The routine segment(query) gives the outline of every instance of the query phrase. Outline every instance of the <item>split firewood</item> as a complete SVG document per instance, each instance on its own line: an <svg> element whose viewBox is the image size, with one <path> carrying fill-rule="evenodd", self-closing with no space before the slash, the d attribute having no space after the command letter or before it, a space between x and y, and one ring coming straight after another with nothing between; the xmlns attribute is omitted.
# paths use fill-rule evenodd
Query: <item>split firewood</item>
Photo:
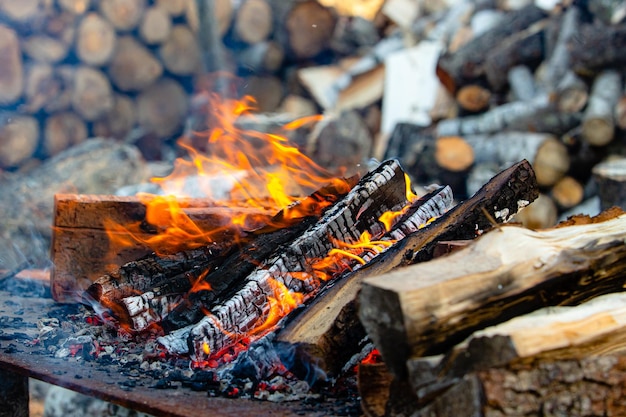
<svg viewBox="0 0 626 417"><path fill-rule="evenodd" d="M284 25L288 34L288 43L289 51L294 54L296 58L301 59L311 58L317 55L328 47L334 28L336 22L333 14L330 9L323 7L316 1L305 1L301 2L291 2L293 5L286 18Z"/></svg>
<svg viewBox="0 0 626 417"><path fill-rule="evenodd" d="M67 57L70 49L67 43L59 39L45 35L31 35L22 42L22 49L27 56L37 62L52 64L60 62Z"/></svg>
<svg viewBox="0 0 626 417"><path fill-rule="evenodd" d="M101 137L108 137L122 140L126 138L136 124L137 120L137 113L134 101L128 96L120 94L115 94L112 109L93 123L92 127L93 135Z"/></svg>
<svg viewBox="0 0 626 417"><path fill-rule="evenodd" d="M234 32L237 38L246 43L251 44L255 44L266 40L271 33L273 28L273 19L271 5L265 0L245 0L239 7L235 15L234 28Z"/></svg>
<svg viewBox="0 0 626 417"><path fill-rule="evenodd" d="M84 141L88 136L88 131L85 122L74 112L68 111L56 113L48 117L45 121L43 131L43 148L48 156L54 155L69 147Z"/></svg>
<svg viewBox="0 0 626 417"><path fill-rule="evenodd" d="M598 194L600 198L601 206L603 211L613 206L626 207L626 159L622 158L616 158L597 164L593 169L593 176L598 185Z"/></svg>
<svg viewBox="0 0 626 417"><path fill-rule="evenodd" d="M146 10L139 25L139 35L143 41L150 45L159 44L165 41L169 37L172 25L171 19L165 8L154 6Z"/></svg>
<svg viewBox="0 0 626 417"><path fill-rule="evenodd" d="M8 118L4 114L0 130L0 166L6 168L13 167L32 157L37 148L39 135L39 123L34 117L23 115L13 115Z"/></svg>
<svg viewBox="0 0 626 417"><path fill-rule="evenodd" d="M394 376L388 372L384 363L377 363L373 364L367 363L362 363L358 365L357 379L357 383L359 394L361 398L361 407L366 417L382 417L386 416L386 407L390 394L390 387Z"/></svg>
<svg viewBox="0 0 626 417"><path fill-rule="evenodd" d="M478 112L487 108L491 98L491 92L485 88L476 84L470 84L460 88L456 95L456 99L461 108L471 112Z"/></svg>
<svg viewBox="0 0 626 417"><path fill-rule="evenodd" d="M90 0L58 0L58 3L62 10L78 15L80 15L86 12L89 6Z"/></svg>
<svg viewBox="0 0 626 417"><path fill-rule="evenodd" d="M0 75L0 104L10 104L19 98L22 93L24 87L23 68L22 58L19 45L19 40L15 31L9 27L0 24L0 59L3 63L3 69ZM4 1L2 4L12 3Z"/></svg>
<svg viewBox="0 0 626 417"><path fill-rule="evenodd" d="M385 230L378 220L382 214L390 210L396 210L407 204L404 173L396 161L388 161L363 177L350 192L325 211L321 218L299 223L298 233L292 236L276 249L275 245L269 250L257 250L248 253L257 257L257 252L266 252L261 263L257 261L245 268L246 272L238 278L231 268L226 268L225 263L214 273L210 273L204 280L210 282L212 290L192 293L190 299L201 296L203 308L209 315L200 310L190 322L189 343L193 360L204 361L237 342L248 333L266 321L271 301L266 297L278 297L277 289L284 286L288 291L300 293L302 298L299 303L308 301L319 291L327 278L323 272L315 272L314 260L324 259L335 246L337 241L354 242L359 240L363 232L367 231L376 239L383 235ZM291 234L293 226L275 233ZM184 306L181 312L189 316L190 306ZM225 298L219 294L227 287L229 295ZM167 346L171 343L167 336L160 341ZM247 260L238 259L238 265L245 266ZM407 227L417 230L418 225L407 223ZM228 271L228 277L222 277L224 270ZM369 201L376 201L377 205L370 205ZM171 313L164 323L172 317ZM355 261L349 257L346 261Z"/></svg>
<svg viewBox="0 0 626 417"><path fill-rule="evenodd" d="M524 101L528 101L534 98L537 94L537 89L533 74L529 67L524 65L519 65L511 68L507 75L507 79L512 96L517 100Z"/></svg>
<svg viewBox="0 0 626 417"><path fill-rule="evenodd" d="M583 184L574 178L566 175L553 185L550 191L550 195L560 209L565 210L570 209L582 203L585 198L585 190Z"/></svg>
<svg viewBox="0 0 626 417"><path fill-rule="evenodd" d="M320 368L330 375L339 375L346 363L362 349L367 341L365 331L358 319L357 313L358 309L357 296L362 281L358 270L344 274L329 289L324 291L310 303L281 329L276 339L277 343L287 343L295 347L298 355L307 360L314 360ZM411 208L383 238L391 236L397 241L411 233L419 233L411 230L441 215L452 206L453 196L449 187L441 187L436 190L420 198Z"/></svg>
<svg viewBox="0 0 626 417"><path fill-rule="evenodd" d="M86 66L79 66L75 72L74 85L71 98L74 111L79 114L87 121L92 121L97 119L107 113L113 106L113 94L111 85L104 73L94 68Z"/></svg>
<svg viewBox="0 0 626 417"><path fill-rule="evenodd" d="M558 220L558 208L553 198L547 194L543 193L540 193L536 200L531 203L528 207L521 211L515 216L514 221L521 223L525 228L536 230L554 227Z"/></svg>
<svg viewBox="0 0 626 417"><path fill-rule="evenodd" d="M146 7L146 0L103 0L99 2L99 9L101 14L106 17L113 26L119 31L130 31L137 27Z"/></svg>
<svg viewBox="0 0 626 417"><path fill-rule="evenodd" d="M464 135L464 140L473 148L476 163L490 162L505 166L522 159L527 159L532 162L539 186L550 186L556 183L568 171L570 164L567 148L554 136L550 134L526 132L502 132L501 134L487 135Z"/></svg>
<svg viewBox="0 0 626 417"><path fill-rule="evenodd" d="M622 260L626 255L624 240L625 215L604 222L588 225L578 225L534 232L521 227L507 226L488 233L466 248L446 257L395 271L381 277L367 279L362 288L360 317L375 345L381 353L385 362L396 375L406 375L406 362L409 358L441 353L467 337L475 331L507 320L523 312L530 312L547 305L574 305L609 292L621 291L623 270ZM453 311L447 308L451 305L459 306ZM560 287L558 292L545 289Z"/></svg>
<svg viewBox="0 0 626 417"><path fill-rule="evenodd" d="M582 124L582 133L583 137L590 145L597 146L603 146L609 143L613 139L615 128L614 111L622 91L622 78L618 71L612 70L606 70L597 75L593 82L588 104L584 112Z"/></svg>
<svg viewBox="0 0 626 417"><path fill-rule="evenodd" d="M539 133L547 133L559 137L566 134L579 126L582 120L582 113L564 112L558 109L548 108L541 112L523 117L513 121L507 126L506 130L511 131Z"/></svg>
<svg viewBox="0 0 626 417"><path fill-rule="evenodd" d="M134 37L127 36L117 38L115 52L109 66L109 76L116 87L123 91L141 91L152 84L161 77L163 70L163 66L149 50L138 42Z"/></svg>
<svg viewBox="0 0 626 417"><path fill-rule="evenodd" d="M544 63L543 68L539 70L540 78L539 82L546 91L553 91L571 67L571 61L569 43L572 38L578 31L581 24L581 11L578 6L572 5L563 13L559 20L560 25L558 37L549 57Z"/></svg>
<svg viewBox="0 0 626 417"><path fill-rule="evenodd" d="M579 28L575 36L570 40L569 45L572 62L572 69L576 72L583 75L592 75L606 68L620 68L626 61L622 54L618 53L617 48L624 43L626 36L626 25L624 24L606 26L598 24L584 24Z"/></svg>
<svg viewBox="0 0 626 417"><path fill-rule="evenodd" d="M296 351L304 357L312 358L330 375L337 374L350 356L356 355L362 347L364 332L361 323L352 316L358 308L357 294L365 277L377 276L402 263L405 257L406 246L401 245L397 251L392 247L387 250L384 262L378 262L376 267L367 266L347 274L345 278L341 278L303 310L296 315L277 336L278 342L285 342L296 346ZM467 224L481 224L481 227L490 228L497 222L502 222L508 219L501 215L495 216L487 215L480 207L497 207L502 203L497 201L502 198L503 186L517 196L510 199L534 199L537 193L536 186L528 183L529 179L520 174L530 169L526 162L495 176L488 183L485 188L457 208L451 208L444 217L434 221L428 226L410 234L405 239L419 241L415 246L423 245L419 259L423 261L434 257L442 241L474 238L477 232L473 229L468 230ZM429 196L424 196L424 202L429 203ZM517 203L511 208L517 212ZM439 222L444 225L437 227Z"/></svg>
<svg viewBox="0 0 626 417"><path fill-rule="evenodd" d="M175 25L171 30L168 39L159 47L159 55L165 68L172 73L178 75L191 75L197 73L201 67L201 62L200 51L198 41L193 33L187 26L181 25Z"/></svg>
<svg viewBox="0 0 626 417"><path fill-rule="evenodd" d="M586 83L577 75L572 71L567 71L557 85L556 92L557 108L564 112L571 112L569 113L581 112L587 104L589 96L589 89Z"/></svg>
<svg viewBox="0 0 626 417"><path fill-rule="evenodd" d="M18 2L7 0L2 0L0 3L0 12L15 22L26 22L37 16L40 10L40 0L26 0Z"/></svg>
<svg viewBox="0 0 626 417"><path fill-rule="evenodd" d="M548 97L545 95L539 95L528 101L520 101L505 103L486 112L478 115L468 116L442 120L436 125L437 136L458 136L489 133L502 131L515 122L520 119L525 119L546 110L549 106Z"/></svg>
<svg viewBox="0 0 626 417"><path fill-rule="evenodd" d="M320 165L331 170L341 167L353 167L365 162L369 157L373 143L373 139L371 133L358 113L354 110L329 115L321 120L315 127L308 138L306 152Z"/></svg>
<svg viewBox="0 0 626 417"><path fill-rule="evenodd" d="M276 41L266 41L253 44L242 51L237 56L237 61L241 67L254 73L265 72L274 73L280 69L284 61L284 50Z"/></svg>
<svg viewBox="0 0 626 417"><path fill-rule="evenodd" d="M96 13L88 13L80 22L76 36L76 52L80 60L89 65L98 66L106 64L111 60L116 44L116 36L114 27L105 19Z"/></svg>
<svg viewBox="0 0 626 417"><path fill-rule="evenodd" d="M174 80L169 78L163 78L143 91L136 99L137 113L138 124L147 132L155 134L159 138L169 137L177 132L182 128L187 112L188 105L187 96L181 85Z"/></svg>
<svg viewBox="0 0 626 417"><path fill-rule="evenodd" d="M484 62L488 53L499 45L506 38L527 28L545 17L545 13L533 4L523 9L507 15L499 24L488 31L474 38L453 53L445 53L439 60L437 67L437 74L444 85L453 93L465 84L472 83L485 76L485 67Z"/></svg>
<svg viewBox="0 0 626 417"><path fill-rule="evenodd" d="M53 287L64 291L53 290L57 301L68 301L67 294L83 292L90 285L90 295L97 301L112 303L122 298L162 286L173 276L179 276L179 282L173 279L170 284L184 292L190 288L188 271L196 271L191 262L197 262L199 266L211 261L220 250L216 245L210 246L204 251L192 251L183 255L176 255L183 247L171 243L165 247L147 243L160 231L169 224L152 224L147 217L146 205L136 197L126 197L83 195L62 195L55 195L53 240L51 254L55 267L52 277ZM249 223L249 227L256 227L271 216L259 210L233 209L217 206L204 200L179 199L177 203L199 230L211 231L229 241L234 232L227 232L232 217L243 213L254 215L260 223ZM204 244L207 238L201 236L195 242L190 238L184 243L190 247ZM171 253L168 257L161 258L155 255L133 262L157 249L162 253ZM128 231L105 229L109 223L128 227ZM139 223L143 224L138 233L132 226ZM77 276L84 277L74 284ZM90 284L104 276L97 284Z"/></svg>
<svg viewBox="0 0 626 417"><path fill-rule="evenodd" d="M545 21L540 21L525 29L513 34L504 39L491 50L486 53L484 64L484 71L487 79L492 88L496 91L503 91L506 86L508 81L507 76L511 68L520 65L526 65L534 68L544 57L544 48L543 33L546 23Z"/></svg>

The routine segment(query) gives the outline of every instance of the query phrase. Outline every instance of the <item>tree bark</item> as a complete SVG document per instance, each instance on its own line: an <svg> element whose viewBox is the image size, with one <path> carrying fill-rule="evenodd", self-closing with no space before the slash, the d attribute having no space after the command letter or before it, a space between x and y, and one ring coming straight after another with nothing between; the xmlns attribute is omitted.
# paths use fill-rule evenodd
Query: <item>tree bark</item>
<svg viewBox="0 0 626 417"><path fill-rule="evenodd" d="M522 313L527 313L545 306L574 305L606 293L619 291L623 271L626 267L626 248L623 244L625 215L600 223L574 226L536 232L514 226L502 227L487 234L468 247L447 257L392 272L383 277L367 279L364 283L360 300L362 308L359 316L386 363L396 375L406 375L406 362L410 356L418 357L441 353L460 342L475 331L507 320Z"/></svg>

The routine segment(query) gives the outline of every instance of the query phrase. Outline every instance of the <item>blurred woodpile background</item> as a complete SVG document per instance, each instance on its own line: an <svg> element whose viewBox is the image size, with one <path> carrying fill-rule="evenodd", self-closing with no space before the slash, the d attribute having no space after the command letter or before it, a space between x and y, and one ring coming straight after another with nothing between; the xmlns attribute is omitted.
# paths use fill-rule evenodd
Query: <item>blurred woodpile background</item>
<svg viewBox="0 0 626 417"><path fill-rule="evenodd" d="M205 138L192 133L210 127L211 105L205 91L255 97L259 118L242 118L240 126L285 134L323 166L354 166L370 159L398 158L419 183L439 182L452 185L458 199L469 196L499 170L523 158L532 162L542 187L542 197L525 212L522 220L531 227L547 227L570 213L582 210L593 214L603 207L619 203L623 161L598 166L623 155L626 103L622 70L626 7L623 1L489 0L318 0L21 0L0 0L0 153L0 170L23 172L89 138L101 137L136 146L147 161L170 161L178 152L175 141L181 138L201 147ZM281 128L289 121L317 113L325 116L322 121L288 133ZM611 191L599 192L599 184L609 187Z"/></svg>

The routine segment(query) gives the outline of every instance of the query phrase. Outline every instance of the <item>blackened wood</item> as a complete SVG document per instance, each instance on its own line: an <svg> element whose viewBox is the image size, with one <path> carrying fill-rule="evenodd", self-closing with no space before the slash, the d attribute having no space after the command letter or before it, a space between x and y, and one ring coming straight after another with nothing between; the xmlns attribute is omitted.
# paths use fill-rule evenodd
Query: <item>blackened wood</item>
<svg viewBox="0 0 626 417"><path fill-rule="evenodd" d="M283 210L271 219L267 225L255 231L243 240L241 245L237 250L230 253L218 264L213 265L220 267L208 271L202 279L211 288L194 291L173 311L166 318L161 324L167 332L195 323L203 317L207 308L219 300L228 298L227 291L231 294L239 289L245 277L282 245L294 239L315 223L321 214L321 207L329 205L347 192L349 188L356 183L357 177L352 177L337 185L331 185L324 187L301 201Z"/></svg>
<svg viewBox="0 0 626 417"><path fill-rule="evenodd" d="M603 24L587 24L580 26L578 33L569 41L569 47L571 52L572 64L573 69L579 74L588 76L593 75L603 69L610 68L620 69L626 62L626 56L620 52L622 45L626 44L626 24L615 25L607 26Z"/></svg>
<svg viewBox="0 0 626 417"><path fill-rule="evenodd" d="M330 287L326 288L302 310L290 316L283 329L279 331L276 340L280 343L286 343L295 346L296 353L310 362L314 362L331 377L339 376L348 362L360 352L368 341L365 330L358 319L358 304L357 295L362 283L361 272L357 269L343 273ZM412 204L411 208L400 219L390 232L386 233L382 239L389 238L400 240L412 233L431 219L441 216L453 204L453 197L449 187L442 187L422 197ZM376 256L372 253L362 257L368 262L376 262Z"/></svg>
<svg viewBox="0 0 626 417"><path fill-rule="evenodd" d="M487 52L484 64L485 72L488 82L495 91L503 91L508 83L508 73L510 69L518 65L524 65L534 68L543 60L545 52L543 29L545 25L540 22L533 25L527 29L514 34L501 41L493 50Z"/></svg>
<svg viewBox="0 0 626 417"><path fill-rule="evenodd" d="M28 417L29 413L29 401L28 378L20 374L0 369L0 379L2 382L0 385L0 417Z"/></svg>
<svg viewBox="0 0 626 417"><path fill-rule="evenodd" d="M598 194L600 198L601 209L606 210L613 206L617 206L626 209L626 159L622 158L603 162L596 165L593 169L593 176L598 185Z"/></svg>
<svg viewBox="0 0 626 417"><path fill-rule="evenodd" d="M285 295L283 291L276 291L281 287L290 293L298 293L302 299L296 301L305 303L314 297L324 285L336 277L319 274L314 268L315 261L326 258L331 249L335 248L338 242L357 242L366 230L376 239L383 235L385 230L379 219L384 212L399 210L407 204L405 175L397 161L391 160L383 163L363 177L359 183L342 199L328 209L318 221L294 239L276 250L242 281L243 285L235 286L231 285L222 302L213 307L204 305L205 317L190 330L189 341L192 359L200 362L216 356L243 339L253 339L262 336L268 329L262 326L269 318L271 298L282 299ZM351 267L349 261L344 267ZM256 331L263 327L263 332Z"/></svg>
<svg viewBox="0 0 626 417"><path fill-rule="evenodd" d="M439 60L437 67L437 74L444 85L453 93L460 87L464 85L485 77L485 60L488 53L499 45L507 37L525 29L546 16L545 12L534 5L530 5L518 11L509 13L498 25L470 41L455 52L444 54Z"/></svg>
<svg viewBox="0 0 626 417"><path fill-rule="evenodd" d="M468 247L449 256L395 271L382 277L365 281L362 291L360 317L383 358L395 374L405 375L407 358L442 353L478 330L546 306L579 304L600 295L621 290L626 262L626 247L624 243L625 215L600 223L558 228L535 232L522 227L506 226L490 232Z"/></svg>

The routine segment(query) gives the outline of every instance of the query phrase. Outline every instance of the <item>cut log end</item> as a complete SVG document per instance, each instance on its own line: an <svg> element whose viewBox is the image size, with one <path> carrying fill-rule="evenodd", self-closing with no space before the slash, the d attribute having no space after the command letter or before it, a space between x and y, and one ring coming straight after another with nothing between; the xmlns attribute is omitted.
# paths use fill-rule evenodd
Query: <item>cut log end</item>
<svg viewBox="0 0 626 417"><path fill-rule="evenodd" d="M461 137L452 136L450 137L441 137L436 140L435 147L435 158L437 163L440 167L450 171L457 172L465 171L471 167L474 162L474 155L473 148Z"/></svg>

